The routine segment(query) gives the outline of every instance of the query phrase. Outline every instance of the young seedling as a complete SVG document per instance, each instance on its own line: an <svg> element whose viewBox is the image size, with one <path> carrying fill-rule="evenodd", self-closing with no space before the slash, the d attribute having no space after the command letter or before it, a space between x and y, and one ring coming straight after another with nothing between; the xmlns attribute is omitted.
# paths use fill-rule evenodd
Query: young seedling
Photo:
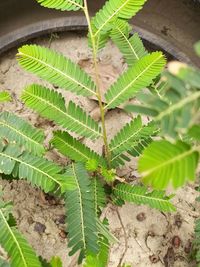
<svg viewBox="0 0 200 267"><path fill-rule="evenodd" d="M170 201L173 195L167 196L163 190L171 183L175 189L190 181L194 181L200 151L198 118L200 91L199 70L175 62L163 73L166 63L166 59L162 52L147 52L137 32L132 35L132 28L128 22L145 4L146 0L109 0L91 19L86 0L36 0L44 7L57 9L63 11L82 11L86 18L88 25L88 43L92 53L95 76L94 80L81 68L65 56L50 49L36 45L25 45L18 49L17 58L19 64L23 69L60 88L85 97L93 97L98 101L101 118L100 123L91 118L82 108L71 101L66 105L65 100L61 93L38 84L32 84L26 87L23 91L21 99L26 106L45 118L60 126L61 130L53 132L53 137L50 143L50 147L55 149L72 161L68 166L60 166L55 162L48 161L45 157L46 149L43 145L45 136L42 130L35 128L28 123L12 113L4 111L0 114L0 173L26 180L48 193L54 194L63 198L66 204L66 218L70 256L79 253L78 263L85 267L108 266L110 245L118 240L109 232L109 226L106 217L102 222L101 215L102 211L108 202L121 206L126 201L140 205L144 204L163 212L172 212L176 210L175 206ZM62 266L60 260L54 258L49 265L38 259L33 252L26 249L27 243L19 237L18 241L15 234L8 226L3 216L1 221L8 227L3 227L0 236L0 243L6 250L10 258L9 263L11 267ZM106 49L106 44L110 38L115 43L124 57L127 64L127 68L118 79L113 83L103 97L100 79L98 53L102 48ZM128 123L109 141L105 121L106 112L119 106L128 112L137 113L132 120ZM125 164L132 158L138 159L138 169L143 184L131 185L124 179L117 177L116 170ZM103 139L105 154L100 155L84 144L77 138L72 137L72 133L92 140ZM143 123L142 116L137 114L147 115L150 120L148 124ZM126 104L130 98L137 98L137 104ZM5 243L5 236L12 235Z"/></svg>

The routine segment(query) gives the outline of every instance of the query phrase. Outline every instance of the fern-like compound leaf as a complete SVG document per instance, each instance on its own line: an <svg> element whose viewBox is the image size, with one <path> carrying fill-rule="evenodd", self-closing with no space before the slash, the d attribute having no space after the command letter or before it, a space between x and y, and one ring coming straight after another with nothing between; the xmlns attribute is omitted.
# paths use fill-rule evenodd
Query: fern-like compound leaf
<svg viewBox="0 0 200 267"><path fill-rule="evenodd" d="M59 10L64 11L76 11L83 8L83 0L36 0L41 6L45 7Z"/></svg>
<svg viewBox="0 0 200 267"><path fill-rule="evenodd" d="M77 65L70 60L65 57L61 54L47 48L35 45L25 45L19 49L17 56L18 61L21 67L30 72L49 82L62 88L73 92L79 95L87 96L91 96L95 95L96 88L94 83L90 77Z"/></svg>
<svg viewBox="0 0 200 267"><path fill-rule="evenodd" d="M68 238L69 240L68 245L71 249L70 256L80 250L79 264L88 252L98 253L99 249L98 240L97 217L94 206L94 201L91 188L91 182L89 177L82 163L77 163L69 166L65 175L73 178L77 188L66 193L65 198L67 214L67 223Z"/></svg>
<svg viewBox="0 0 200 267"><path fill-rule="evenodd" d="M138 92L151 84L153 80L159 75L163 68L166 62L165 58L161 52L154 52L154 53L147 55L143 57L134 64L134 66L128 69L111 87L108 91L105 96L107 104L105 108L114 108L118 106L127 100L135 96Z"/></svg>
<svg viewBox="0 0 200 267"><path fill-rule="evenodd" d="M113 27L110 36L112 40L116 45L117 46L124 57L129 67L133 66L138 60L147 54L147 52L142 42L142 41L137 33L130 37L131 29L130 25L124 20L115 20L113 23Z"/></svg>
<svg viewBox="0 0 200 267"><path fill-rule="evenodd" d="M134 119L129 123L126 124L120 131L111 141L109 147L110 145L110 150L113 156L113 157L117 157L120 154L124 152L128 151L137 146L141 141L149 138L154 135L156 131L156 127L155 124L151 123L145 126L143 126L141 117L139 115L138 117Z"/></svg>
<svg viewBox="0 0 200 267"><path fill-rule="evenodd" d="M165 87L156 94L153 92L148 91L143 94L139 94L137 97L141 104L135 105L129 105L125 108L128 112L132 112L146 115L152 117L154 121L158 122L161 130L161 135L172 138L177 139L177 137L186 133L188 129L193 124L198 122L199 107L200 94L199 90L195 90L179 78L165 71L164 77L167 82Z"/></svg>
<svg viewBox="0 0 200 267"><path fill-rule="evenodd" d="M67 107L66 107L64 99L61 94L55 91L42 86L33 84L33 85L27 87L24 91L22 95L22 99L27 106L37 112L42 116L48 119L53 121L60 126L72 132L74 132L82 136L87 137L91 139L95 139L96 138L101 137L101 130L97 123L88 115L81 108L71 101L69 103Z"/></svg>
<svg viewBox="0 0 200 267"><path fill-rule="evenodd" d="M96 36L95 41L95 50L98 51L103 48L104 48L110 37L109 34L109 32L101 32ZM88 35L88 39L89 47L93 49L93 45L94 45L92 41L92 39L90 33ZM94 34L97 30L97 29L92 21L91 24L92 31Z"/></svg>
<svg viewBox="0 0 200 267"><path fill-rule="evenodd" d="M102 9L98 12L96 14L92 21L97 29L95 36L97 36L101 31L105 31L104 32L109 30L111 26L111 22L118 18L121 19L128 20L132 18L138 11L140 11L146 0L110 0L105 3L105 4Z"/></svg>
<svg viewBox="0 0 200 267"><path fill-rule="evenodd" d="M176 209L172 203L170 201L171 197L167 196L165 196L165 192L163 191L153 191L149 192L146 187L142 186L134 186L127 184L119 183L114 189L114 194L121 199L128 202L132 202L139 205L148 205L152 208L154 208L164 212L168 212L175 211Z"/></svg>
<svg viewBox="0 0 200 267"><path fill-rule="evenodd" d="M80 162L87 162L91 159L95 159L98 163L100 165L105 166L106 164L104 158L79 141L74 138L66 132L56 131L58 132L54 132L54 136L51 142L54 148L55 148L61 153L65 156L68 157L73 160Z"/></svg>
<svg viewBox="0 0 200 267"><path fill-rule="evenodd" d="M139 164L138 168L143 177L143 182L148 185L150 185L154 188L159 189L163 189L167 187L169 183L172 183L173 187L176 188L180 187L188 181L194 181L195 177L195 173L197 166L198 162L199 154L196 150L196 148L192 148L187 144L180 141L175 144L173 144L167 141L154 141L145 149L142 155L139 160Z"/></svg>
<svg viewBox="0 0 200 267"><path fill-rule="evenodd" d="M11 101L11 97L9 93L6 91L2 91L4 92L0 92L0 103L4 102L8 102Z"/></svg>
<svg viewBox="0 0 200 267"><path fill-rule="evenodd" d="M99 241L99 245L100 247L99 252L98 254L90 253L86 256L85 263L84 261L83 267L106 267L108 266L109 254L109 245L108 241L105 237L101 236L100 235Z"/></svg>
<svg viewBox="0 0 200 267"><path fill-rule="evenodd" d="M46 192L50 192L58 188L62 188L63 184L67 183L67 182L64 176L60 174L62 170L59 166L43 158L37 157L27 153L22 153L18 147L13 145L9 145L5 147L1 145L0 150L0 173L3 173L7 175L11 174L15 177L17 177L21 179L25 179L31 182L32 184L42 188Z"/></svg>
<svg viewBox="0 0 200 267"><path fill-rule="evenodd" d="M25 239L16 228L16 226L10 225L9 224L8 218L7 205L6 203L1 202L0 209L0 243L1 245L5 250L8 254L9 258L10 267L41 267L41 265L35 253L28 243Z"/></svg>
<svg viewBox="0 0 200 267"><path fill-rule="evenodd" d="M3 112L1 113L0 114L0 137L2 137L6 139L10 142L12 142L16 143L35 155L39 155L44 154L45 150L42 144L44 141L44 134L42 131L35 128L25 121L17 116L11 113L7 112Z"/></svg>
<svg viewBox="0 0 200 267"><path fill-rule="evenodd" d="M100 178L95 177L93 179L92 177L91 183L91 187L94 198L94 203L96 214L98 214L99 208L104 208L106 205L106 197L105 190L102 183L99 179Z"/></svg>

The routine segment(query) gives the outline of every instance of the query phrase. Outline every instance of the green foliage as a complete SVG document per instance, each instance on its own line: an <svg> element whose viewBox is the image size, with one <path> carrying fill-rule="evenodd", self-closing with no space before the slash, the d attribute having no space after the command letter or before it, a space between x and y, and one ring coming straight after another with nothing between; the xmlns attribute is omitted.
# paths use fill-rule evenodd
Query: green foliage
<svg viewBox="0 0 200 267"><path fill-rule="evenodd" d="M80 162L87 162L91 159L93 159L101 165L105 166L107 164L106 163L103 157L102 157L85 145L83 144L79 141L74 138L66 132L56 131L58 132L54 132L54 135L52 140L51 141L52 144L59 152L73 160Z"/></svg>
<svg viewBox="0 0 200 267"><path fill-rule="evenodd" d="M94 159L90 159L86 162L86 166L85 164L87 170L92 172L93 170L93 172L98 170L98 162Z"/></svg>
<svg viewBox="0 0 200 267"><path fill-rule="evenodd" d="M111 169L103 168L101 169L101 173L107 183L110 183L114 181L115 179L116 173L115 169Z"/></svg>
<svg viewBox="0 0 200 267"><path fill-rule="evenodd" d="M24 90L21 98L27 107L35 111L41 116L55 123L57 127L50 142L51 146L43 147L45 137L43 131L34 128L29 123L15 115L5 111L0 113L0 173L21 179L25 179L48 193L54 194L64 199L66 206L66 220L68 236L68 245L71 249L70 256L79 252L78 263L83 263L83 267L108 267L110 244L118 240L109 232L107 220L100 221L103 216L102 212L109 200L117 206L123 206L127 201L140 205L146 205L163 212L171 212L176 210L171 201L172 195L167 196L163 190L171 183L175 188L195 179L195 173L199 157L200 128L199 124L200 82L200 71L196 68L177 62L168 64L168 69L161 73L165 66L166 60L162 52L148 53L137 33L132 34L132 29L128 22L142 7L147 0L108 0L91 21L86 0L35 0L43 6L64 11L82 10L87 18L89 33L89 44L92 49L95 77L94 81L89 75L76 64L61 54L37 45L27 45L20 47L17 56L19 64L22 68L55 86L85 97L94 97L98 100L101 116L101 123L97 122L78 105L69 100L66 106L65 100L61 93L36 84L28 85ZM0 242L8 253L11 267L61 267L62 263L59 258L54 257L49 264L41 258L40 262L25 240L17 230L10 215L10 206L0 202ZM98 68L98 51L105 46L110 37L121 52L128 66L122 74L103 96L101 90L100 74ZM143 114L148 117L148 124L142 124L143 118L139 116L131 120L110 140L108 136L105 121L105 112L109 109L120 107L128 100L136 97L136 104L125 105L124 109L128 112ZM155 188L155 191L142 185L129 185L126 181L126 177L121 178L117 177L117 167L123 165L133 157L140 156L138 168L142 176L142 182ZM51 149L55 149L72 161L68 166L61 167L45 158L45 152ZM98 138L103 139L102 156L83 143L84 138L89 138L91 142ZM0 92L0 102L10 99L7 93ZM199 226L197 221L197 236L199 235ZM199 54L199 43L195 50Z"/></svg>
<svg viewBox="0 0 200 267"><path fill-rule="evenodd" d="M121 104L127 100L135 96L138 92L151 84L154 78L156 78L162 70L165 65L166 61L162 53L160 52L155 52L145 56L137 61L134 66L130 68L114 83L107 92L105 96L107 103L106 108L114 108Z"/></svg>
<svg viewBox="0 0 200 267"><path fill-rule="evenodd" d="M75 189L70 191L65 194L65 198L67 214L67 223L68 237L69 241L68 245L71 249L70 255L75 254L80 249L79 264L85 256L88 251L94 253L98 253L99 249L98 241L97 228L97 216L95 212L93 195L90 193L92 192L90 179L82 163L73 164L68 167L66 174L67 177L72 177L76 185Z"/></svg>
<svg viewBox="0 0 200 267"><path fill-rule="evenodd" d="M175 72L177 77L181 80L187 85L191 87L192 85L192 87L200 89L200 70L199 70L196 68L188 66L182 63L178 63L178 62L176 63L171 63L171 69L169 69L172 73L174 72L173 68L176 67L177 69L177 74L175 70Z"/></svg>
<svg viewBox="0 0 200 267"><path fill-rule="evenodd" d="M107 267L109 256L109 244L106 238L102 236L101 235L99 242L100 247L99 252L98 254L90 253L86 256L85 263L84 261L83 267Z"/></svg>
<svg viewBox="0 0 200 267"><path fill-rule="evenodd" d="M51 262L48 262L44 259L40 257L39 258L42 265L42 267L61 267L63 266L62 263L61 259L59 257L55 256L49 261Z"/></svg>
<svg viewBox="0 0 200 267"><path fill-rule="evenodd" d="M195 45L195 50L198 56L200 56L200 41L198 41Z"/></svg>
<svg viewBox="0 0 200 267"><path fill-rule="evenodd" d="M62 186L66 186L67 182L64 175L61 174L62 168L51 162L43 158L37 157L27 153L27 152L23 153L17 146L13 145L4 146L0 144L0 163L1 161L0 169L0 173L3 173L7 175L11 174L15 177L19 177L21 179L26 179L32 183L32 184L42 188L46 192L50 192L55 190L58 188L62 188Z"/></svg>
<svg viewBox="0 0 200 267"><path fill-rule="evenodd" d="M125 201L118 197L114 194L111 195L112 202L113 204L119 207L123 207L121 206L125 205Z"/></svg>
<svg viewBox="0 0 200 267"><path fill-rule="evenodd" d="M110 30L111 26L111 24L116 18L127 20L131 19L142 7L146 1L147 0L140 0L136 2L132 0L110 0L105 3L105 4L102 9L98 12L96 14L92 21L92 22L95 26L97 30L95 33L95 36L99 34L102 30L104 32Z"/></svg>
<svg viewBox="0 0 200 267"><path fill-rule="evenodd" d="M198 141L199 143L200 139L200 125L193 125L188 131L188 135L194 140Z"/></svg>
<svg viewBox="0 0 200 267"><path fill-rule="evenodd" d="M31 152L36 155L40 155L43 154L45 150L42 144L44 141L44 134L42 131L32 127L32 126L22 119L11 113L7 112L2 112L0 115L0 137L5 137L9 142L16 143Z"/></svg>
<svg viewBox="0 0 200 267"><path fill-rule="evenodd" d="M0 92L0 103L4 102L8 102L11 101L11 97L9 93L6 91L2 91L4 92Z"/></svg>
<svg viewBox="0 0 200 267"><path fill-rule="evenodd" d="M60 258L58 257L53 257L50 262L50 266L53 267L62 267L63 266Z"/></svg>
<svg viewBox="0 0 200 267"><path fill-rule="evenodd" d="M132 29L130 25L124 20L122 20L118 19L113 22L112 29L110 36L112 40L116 45L117 46L124 57L129 67L133 66L138 60L147 54L147 52L144 47L142 41L137 33L130 37L131 31Z"/></svg>
<svg viewBox="0 0 200 267"><path fill-rule="evenodd" d="M87 96L91 96L95 95L96 88L94 83L90 77L77 65L73 63L70 59L65 58L62 54L54 52L55 51L40 46L34 45L26 45L18 49L17 59L21 67L30 72L51 83L64 89L69 90L79 95Z"/></svg>
<svg viewBox="0 0 200 267"><path fill-rule="evenodd" d="M199 157L198 148L192 148L187 144L183 142L179 141L175 144L162 140L164 141L155 141L149 145L149 147L145 149L142 155L139 160L139 164L138 169L142 175L142 179L144 183L152 186L157 189L163 189L167 187L170 182L174 188L180 187L188 181L194 181L195 177L195 173L197 166Z"/></svg>
<svg viewBox="0 0 200 267"><path fill-rule="evenodd" d="M117 134L111 141L109 147L110 145L110 150L112 154L112 160L113 164L115 164L121 154L125 152L130 151L142 143L142 141L149 139L151 136L155 135L156 130L157 130L154 124L152 123L149 124L145 126L143 126L141 117L139 116L138 116L129 123L126 124Z"/></svg>
<svg viewBox="0 0 200 267"><path fill-rule="evenodd" d="M161 129L161 135L166 137L177 138L180 134L182 135L186 133L188 128L198 120L198 119L200 92L189 87L179 78L171 74L166 72L164 77L168 80L163 89L156 94L153 90L152 92L148 91L138 96L141 104L139 105L130 105L126 107L126 110L130 112L138 113L147 115L153 118L154 121L158 122Z"/></svg>
<svg viewBox="0 0 200 267"><path fill-rule="evenodd" d="M32 85L27 87L24 91L22 95L22 99L28 107L38 112L42 116L57 123L60 126L70 131L89 138L94 139L101 136L101 130L97 123L78 106L74 103L71 100L66 108L64 99L61 94L49 89L42 86L36 85Z"/></svg>
<svg viewBox="0 0 200 267"><path fill-rule="evenodd" d="M174 211L177 209L170 202L171 196L165 196L165 192L163 191L153 191L149 192L144 186L134 186L127 184L119 183L121 184L116 185L114 189L114 194L121 199L125 201L132 202L139 205L148 205L152 208L154 208L164 212L169 212Z"/></svg>
<svg viewBox="0 0 200 267"><path fill-rule="evenodd" d="M0 235L0 242L1 246L5 249L8 254L9 258L9 262L11 267L41 267L41 265L35 253L25 239L16 228L16 226L11 224L9 224L9 219L11 210L10 205L9 203L5 203L2 201L0 201L0 230L1 228ZM6 267L5 263L4 265L1 265Z"/></svg>
<svg viewBox="0 0 200 267"><path fill-rule="evenodd" d="M96 214L98 214L100 208L104 208L106 205L106 195L105 190L103 186L101 181L96 177L93 177L91 181L91 189L93 194L94 202L94 203Z"/></svg>
<svg viewBox="0 0 200 267"><path fill-rule="evenodd" d="M83 8L83 1L81 0L35 0L42 6L49 8L55 9L63 11L76 11L82 8Z"/></svg>

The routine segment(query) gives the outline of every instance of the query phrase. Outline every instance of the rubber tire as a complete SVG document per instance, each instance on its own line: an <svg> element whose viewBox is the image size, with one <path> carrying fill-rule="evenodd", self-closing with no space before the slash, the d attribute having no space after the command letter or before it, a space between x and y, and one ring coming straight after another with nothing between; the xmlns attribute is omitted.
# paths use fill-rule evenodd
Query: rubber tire
<svg viewBox="0 0 200 267"><path fill-rule="evenodd" d="M134 25L134 30L138 31L141 36L148 46L154 49L161 49L165 51L169 58L175 58L182 61L198 65L199 61L192 50L193 43L200 39L200 33L199 29L200 23L200 5L190 0L149 0L143 10L131 21ZM83 31L87 27L85 19L81 12L62 12L41 7L35 0L20 0L20 6L18 0L1 0L0 5L0 53L1 53L30 39L48 33L54 32L78 30ZM93 14L102 6L105 1L101 0L96 1L92 0L88 0L91 14Z"/></svg>

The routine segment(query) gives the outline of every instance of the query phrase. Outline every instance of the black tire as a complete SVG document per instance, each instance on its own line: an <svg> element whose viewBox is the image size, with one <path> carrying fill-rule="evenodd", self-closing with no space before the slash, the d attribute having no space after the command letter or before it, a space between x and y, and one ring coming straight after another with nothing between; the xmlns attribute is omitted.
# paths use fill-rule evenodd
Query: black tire
<svg viewBox="0 0 200 267"><path fill-rule="evenodd" d="M191 0L149 0L142 11L134 18L132 22L135 26L135 30L138 31L148 46L154 49L161 49L165 51L169 58L175 58L185 62L192 63L198 65L199 62L193 51L193 44L200 39L200 5ZM35 0L20 0L20 5L18 0L1 0L0 5L0 53L4 52L13 47L32 38L48 33L53 32L77 30L85 30L87 26L84 18L81 13L73 12L65 13L40 7ZM103 4L106 1L102 0L95 1L93 0L88 0L90 7L91 13L95 13Z"/></svg>

